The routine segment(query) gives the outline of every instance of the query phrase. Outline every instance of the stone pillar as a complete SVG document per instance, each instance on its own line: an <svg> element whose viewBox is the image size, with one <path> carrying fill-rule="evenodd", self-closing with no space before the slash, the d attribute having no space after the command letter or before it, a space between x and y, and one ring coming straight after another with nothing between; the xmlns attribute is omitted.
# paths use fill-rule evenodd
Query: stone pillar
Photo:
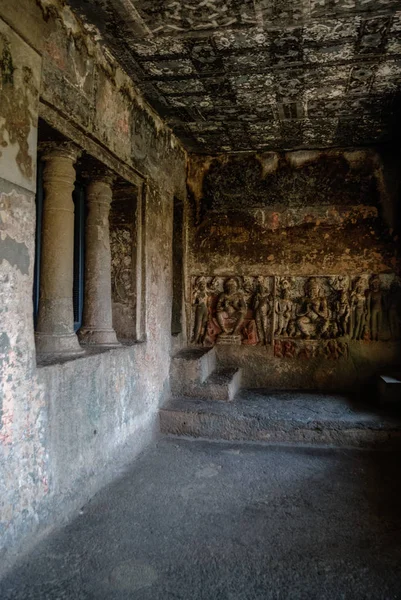
<svg viewBox="0 0 401 600"><path fill-rule="evenodd" d="M73 193L76 175L74 165L80 153L80 149L71 143L50 143L45 145L42 158L45 162L43 181L45 195L43 212L39 310L36 336L36 347L38 352L58 355L78 355L83 353L74 330L73 295L74 212Z"/></svg>
<svg viewBox="0 0 401 600"><path fill-rule="evenodd" d="M83 324L79 332L79 337L82 344L110 347L119 345L112 322L111 258L109 227L109 215L112 198L112 176L108 174L95 174L87 186L86 197L88 212L86 221L85 268L85 286Z"/></svg>

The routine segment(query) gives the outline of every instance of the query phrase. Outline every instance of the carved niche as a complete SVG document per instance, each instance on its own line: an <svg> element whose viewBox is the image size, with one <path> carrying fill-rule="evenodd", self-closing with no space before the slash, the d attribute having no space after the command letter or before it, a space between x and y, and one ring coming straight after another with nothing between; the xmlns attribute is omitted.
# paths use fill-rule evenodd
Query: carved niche
<svg viewBox="0 0 401 600"><path fill-rule="evenodd" d="M192 279L192 343L204 345L224 344L233 345L265 345L270 343L271 339L273 308L273 277L211 277L199 276Z"/></svg>
<svg viewBox="0 0 401 600"><path fill-rule="evenodd" d="M119 339L135 340L136 330L136 308L135 235L136 196L128 189L115 190L110 213L110 237L111 259L111 272L113 315L113 325L117 332Z"/></svg>

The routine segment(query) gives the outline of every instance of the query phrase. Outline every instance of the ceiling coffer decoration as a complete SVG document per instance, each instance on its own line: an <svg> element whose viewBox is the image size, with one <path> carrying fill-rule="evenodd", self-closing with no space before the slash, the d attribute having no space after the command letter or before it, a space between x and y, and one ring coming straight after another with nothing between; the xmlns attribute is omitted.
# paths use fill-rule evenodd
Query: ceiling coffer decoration
<svg viewBox="0 0 401 600"><path fill-rule="evenodd" d="M388 141L394 135L401 92L401 0L86 0L71 0L74 7L97 24L106 42L153 106L167 121L189 150L206 153L359 145Z"/></svg>

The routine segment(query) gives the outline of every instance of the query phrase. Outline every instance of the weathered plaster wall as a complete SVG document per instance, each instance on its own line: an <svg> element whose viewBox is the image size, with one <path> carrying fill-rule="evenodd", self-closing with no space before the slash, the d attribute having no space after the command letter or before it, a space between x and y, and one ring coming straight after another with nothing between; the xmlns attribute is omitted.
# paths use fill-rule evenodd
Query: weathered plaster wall
<svg viewBox="0 0 401 600"><path fill-rule="evenodd" d="M399 189L391 153L364 149L350 151L307 151L209 157L192 157L189 168L188 184L192 202L192 223L189 246L189 273L193 294L187 301L189 330L194 327L200 274L205 276L209 295L210 316L204 343L217 343L220 360L244 366L246 385L255 386L322 388L330 386L340 388L367 381L372 374L399 362L399 334L390 331L389 307L397 293L391 286L400 269L396 202ZM244 291L248 310L238 345L220 338L216 304L225 279L236 275ZM365 326L358 340L352 340L354 329L352 303L356 306L358 277L363 276L363 311L367 310L370 285L375 274L381 277L383 321L378 341L374 341L369 319L365 314ZM324 322L310 331L303 331L298 316L302 309L302 299L308 278L317 277L318 294L327 299L327 328ZM261 333L257 337L256 299L258 293L266 293L268 317L268 342L261 348ZM292 307L287 330L279 335L277 300L283 296L282 284L285 279ZM339 296L344 286L350 307L347 333L343 336L338 329L340 319ZM258 276L265 287L265 292L257 292Z"/></svg>
<svg viewBox="0 0 401 600"><path fill-rule="evenodd" d="M14 552L30 543L36 536L90 496L121 465L141 450L154 431L158 407L168 392L169 359L171 347L172 229L174 195L185 201L186 156L179 143L137 93L130 80L96 40L96 32L89 32L62 2L22 0L17 3L7 0L0 5L0 58L1 62L0 109L0 193L1 309L2 323L0 358L1 387L0 411L0 570L5 569L12 560ZM36 367L32 308L32 288L34 259L37 116L51 114L53 128L67 122L75 127L76 141L90 150L96 144L109 166L117 165L121 172L135 170L146 178L144 265L146 296L146 341L96 355L85 356L72 362Z"/></svg>

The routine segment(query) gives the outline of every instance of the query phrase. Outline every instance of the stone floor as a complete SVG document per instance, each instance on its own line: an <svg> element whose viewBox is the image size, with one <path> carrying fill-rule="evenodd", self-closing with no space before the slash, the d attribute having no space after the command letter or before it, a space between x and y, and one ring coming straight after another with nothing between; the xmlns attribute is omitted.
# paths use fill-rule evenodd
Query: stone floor
<svg viewBox="0 0 401 600"><path fill-rule="evenodd" d="M69 525L51 535L0 584L0 599L43 600L246 600L293 599L299 600L388 599L401 598L401 452L277 446L247 443L194 441L174 438L163 438L140 457L123 477L97 494Z"/></svg>

